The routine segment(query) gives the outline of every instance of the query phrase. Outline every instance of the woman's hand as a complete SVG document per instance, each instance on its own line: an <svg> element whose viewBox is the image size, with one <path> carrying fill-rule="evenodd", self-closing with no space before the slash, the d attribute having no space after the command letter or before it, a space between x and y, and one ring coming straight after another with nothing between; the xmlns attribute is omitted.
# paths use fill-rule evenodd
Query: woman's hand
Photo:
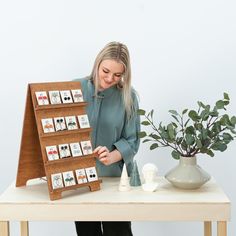
<svg viewBox="0 0 236 236"><path fill-rule="evenodd" d="M107 165L107 166L119 161L122 159L120 152L116 149L111 152L110 152L106 146L99 146L92 152L96 154L97 154L97 159L105 165Z"/></svg>

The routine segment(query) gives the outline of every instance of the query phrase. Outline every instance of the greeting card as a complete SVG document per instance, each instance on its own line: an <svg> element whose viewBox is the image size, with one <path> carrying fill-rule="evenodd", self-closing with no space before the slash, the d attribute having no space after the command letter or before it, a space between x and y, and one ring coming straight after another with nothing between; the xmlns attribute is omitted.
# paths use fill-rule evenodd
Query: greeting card
<svg viewBox="0 0 236 236"><path fill-rule="evenodd" d="M58 151L56 146L46 146L46 151L48 159L49 160L55 160L59 159Z"/></svg>
<svg viewBox="0 0 236 236"><path fill-rule="evenodd" d="M71 90L73 99L75 103L79 102L83 102L84 100L83 99L83 95L81 89L76 89L78 90Z"/></svg>
<svg viewBox="0 0 236 236"><path fill-rule="evenodd" d="M35 92L38 104L39 105L48 105L49 103L46 91L37 91L39 92Z"/></svg>

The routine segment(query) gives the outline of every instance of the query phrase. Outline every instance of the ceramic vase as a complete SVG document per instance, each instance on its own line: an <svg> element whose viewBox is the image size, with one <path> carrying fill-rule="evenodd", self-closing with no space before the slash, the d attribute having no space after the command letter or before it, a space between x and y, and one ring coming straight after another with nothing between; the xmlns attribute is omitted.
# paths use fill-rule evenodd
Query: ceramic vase
<svg viewBox="0 0 236 236"><path fill-rule="evenodd" d="M197 161L196 157L184 157L180 156L179 164L174 168L169 171L165 176L166 179L173 185L178 188L185 189L195 189L199 188L208 181L211 179L210 175L205 171L198 165L197 166Z"/></svg>

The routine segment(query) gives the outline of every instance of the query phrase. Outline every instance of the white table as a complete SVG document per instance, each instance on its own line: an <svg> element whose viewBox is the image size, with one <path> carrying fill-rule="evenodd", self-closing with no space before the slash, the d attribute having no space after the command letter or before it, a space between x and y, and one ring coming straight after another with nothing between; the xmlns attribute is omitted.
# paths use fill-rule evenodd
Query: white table
<svg viewBox="0 0 236 236"><path fill-rule="evenodd" d="M47 185L44 180L39 179L30 181L26 187L16 188L13 182L4 193L0 197L0 236L9 236L9 221L21 221L21 236L28 236L28 221L73 221L77 220L84 221L200 221L204 222L204 236L212 236L212 221L217 221L217 236L227 236L227 222L230 218L230 201L221 189L219 188L214 180L210 181L198 190L180 190L171 186L164 178L158 178L160 185L157 191L153 193L142 191L141 187L134 187L128 192L118 192L119 178L103 178L100 191L93 192L89 192L88 188L81 188L76 190L64 191L62 199L50 202Z"/></svg>

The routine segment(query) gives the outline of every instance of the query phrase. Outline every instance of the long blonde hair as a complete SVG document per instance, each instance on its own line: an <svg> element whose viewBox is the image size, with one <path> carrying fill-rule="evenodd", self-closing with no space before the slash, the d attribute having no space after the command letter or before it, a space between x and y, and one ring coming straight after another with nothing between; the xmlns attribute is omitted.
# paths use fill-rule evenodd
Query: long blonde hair
<svg viewBox="0 0 236 236"><path fill-rule="evenodd" d="M100 65L103 60L111 59L123 64L124 68L124 72L121 79L117 85L117 89L121 90L122 95L125 108L127 115L129 119L132 115L134 110L134 106L132 97L131 78L131 69L129 52L127 46L121 43L117 42L110 42L100 51L95 60L94 64L90 78L94 83L95 87L95 95L97 95L98 89L98 70Z"/></svg>

